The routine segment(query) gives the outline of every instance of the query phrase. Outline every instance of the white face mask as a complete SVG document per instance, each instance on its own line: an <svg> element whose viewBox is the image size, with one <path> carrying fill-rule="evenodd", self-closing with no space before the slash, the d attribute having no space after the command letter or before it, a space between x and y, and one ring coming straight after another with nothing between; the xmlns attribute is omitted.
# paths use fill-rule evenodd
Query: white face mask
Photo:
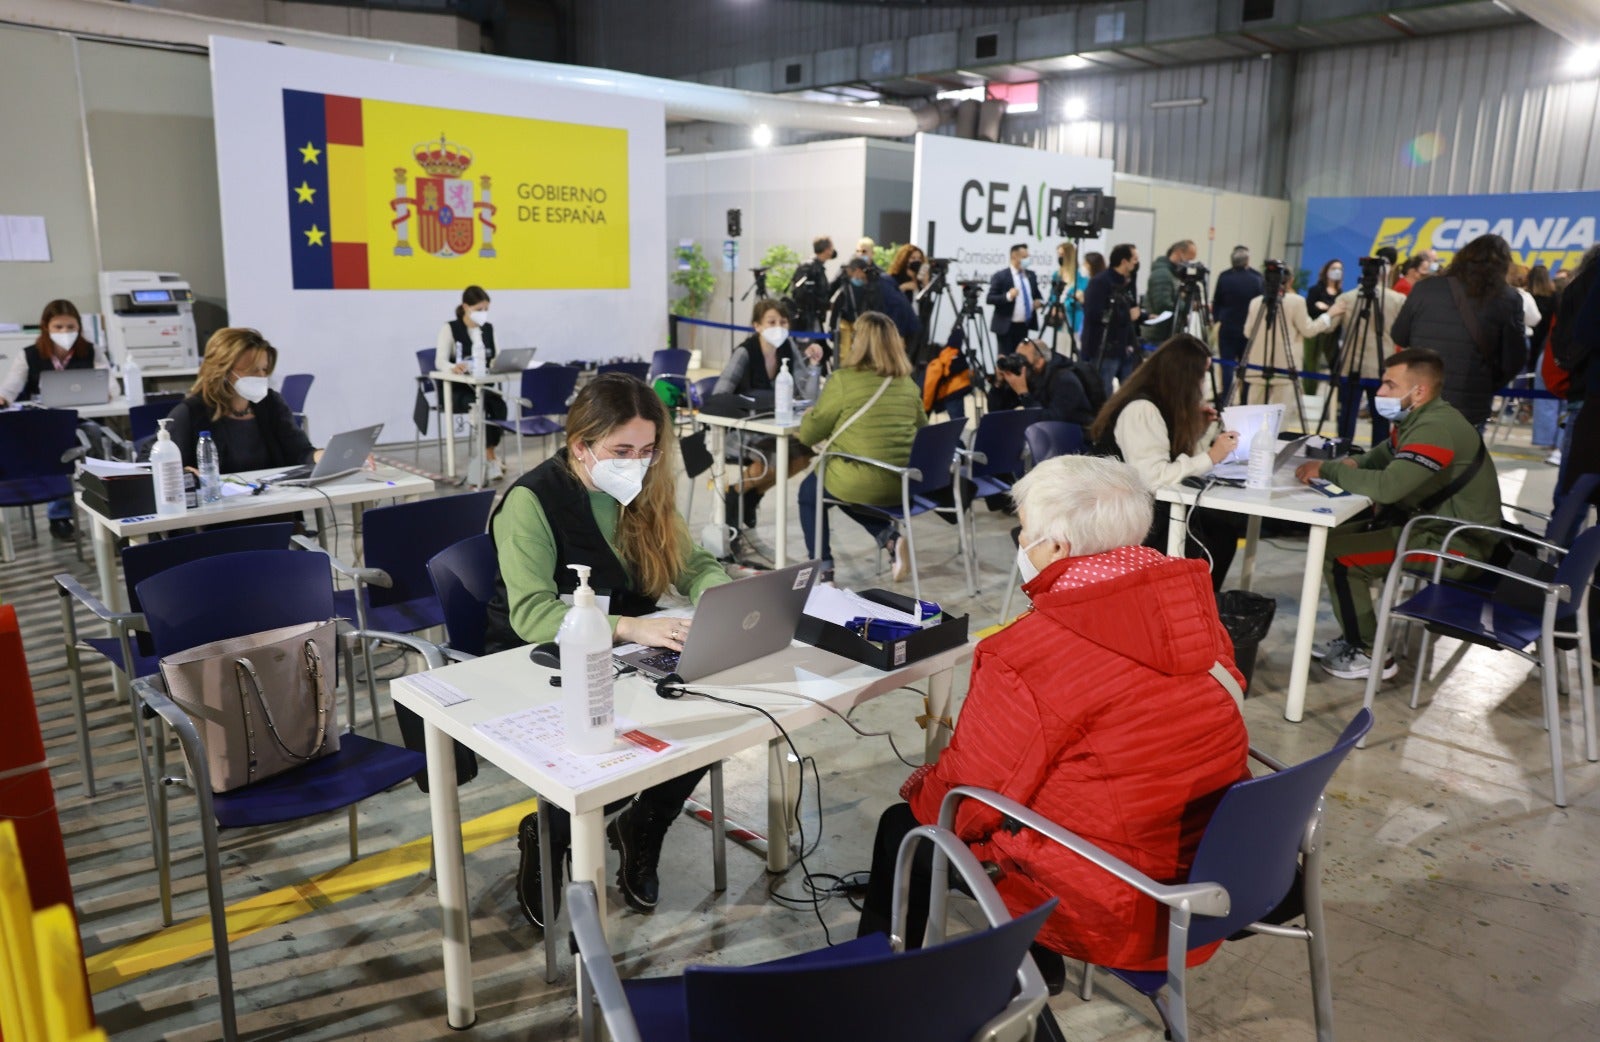
<svg viewBox="0 0 1600 1042"><path fill-rule="evenodd" d="M760 335L767 344L774 348L782 346L789 339L789 329L782 327L771 326L762 328Z"/></svg>
<svg viewBox="0 0 1600 1042"><path fill-rule="evenodd" d="M636 459L614 459L596 460L591 455L591 460L586 462L591 479L599 490L607 493L624 506L629 505L638 495L642 489L642 483L650 464L650 460Z"/></svg>
<svg viewBox="0 0 1600 1042"><path fill-rule="evenodd" d="M1379 396L1374 398L1375 407L1379 415L1391 422L1398 422L1403 419L1411 412L1411 408L1402 406L1405 397L1385 397Z"/></svg>
<svg viewBox="0 0 1600 1042"><path fill-rule="evenodd" d="M1040 569L1034 565L1029 555L1029 551L1047 541L1047 538L1040 538L1024 546L1019 546L1016 557L1017 565L1024 587L1039 575Z"/></svg>
<svg viewBox="0 0 1600 1042"><path fill-rule="evenodd" d="M73 332L56 332L48 334L50 339L60 350L67 350L72 348L76 343L79 337L79 333L75 331Z"/></svg>
<svg viewBox="0 0 1600 1042"><path fill-rule="evenodd" d="M470 319L480 327L486 325L490 322L489 311L486 309L478 311L469 311L467 314Z"/></svg>
<svg viewBox="0 0 1600 1042"><path fill-rule="evenodd" d="M267 396L269 389L269 381L267 377L256 376L236 377L233 382L235 393L249 402L254 403L259 403Z"/></svg>
<svg viewBox="0 0 1600 1042"><path fill-rule="evenodd" d="M1343 270L1340 268L1334 268L1329 270L1327 277L1330 283L1342 282Z"/></svg>

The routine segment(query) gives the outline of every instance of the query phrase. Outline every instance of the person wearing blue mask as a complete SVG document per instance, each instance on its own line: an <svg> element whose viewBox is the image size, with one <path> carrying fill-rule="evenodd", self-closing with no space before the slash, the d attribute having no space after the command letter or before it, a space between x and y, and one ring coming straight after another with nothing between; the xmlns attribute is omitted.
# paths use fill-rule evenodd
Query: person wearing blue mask
<svg viewBox="0 0 1600 1042"><path fill-rule="evenodd" d="M565 447L518 480L503 497L488 522L500 568L496 591L487 609L486 651L553 641L571 605L568 600L577 583L570 564L589 565L591 588L608 597L608 618L617 642L682 651L691 620L652 616L669 586L696 604L706 589L731 581L714 556L694 544L675 502L677 464L672 423L659 397L643 382L624 373L599 375L578 393L568 412ZM639 912L652 911L660 893L657 866L665 833L708 768L700 768L652 787L608 809L622 811L607 828L608 840L622 856L617 881L627 905ZM515 888L524 914L541 930L546 923L538 855L538 829L548 827L558 874L570 844L570 819L565 811L548 804L524 818L517 833L522 854ZM559 876L551 882L558 901L563 883Z"/></svg>
<svg viewBox="0 0 1600 1042"><path fill-rule="evenodd" d="M1498 526L1501 522L1501 502L1495 465L1478 431L1457 408L1440 397L1446 373L1439 353L1414 347L1388 357L1374 403L1378 414L1393 423L1388 440L1361 456L1303 463L1295 472L1302 484L1319 479L1372 500L1377 516L1365 514L1332 530L1328 536L1324 578L1341 631L1338 637L1312 650L1330 676L1364 680L1372 670L1371 653L1377 627L1371 587L1387 578L1402 528L1418 515L1441 515L1455 521L1420 524L1411 537L1417 549L1438 549L1447 531L1458 522ZM1496 544L1491 531L1469 531L1456 534L1449 547L1465 561L1444 567L1444 576L1457 579L1472 573L1472 561L1486 560ZM1386 680L1398 671L1391 658L1381 665ZM1431 572L1433 561L1417 565L1418 572Z"/></svg>
<svg viewBox="0 0 1600 1042"><path fill-rule="evenodd" d="M989 325L996 338L996 352L1000 355L1012 354L1038 325L1041 300L1039 285L1034 272L1028 267L1029 249L1026 243L1016 243L1009 249L1009 266L992 275L985 302L993 308Z"/></svg>

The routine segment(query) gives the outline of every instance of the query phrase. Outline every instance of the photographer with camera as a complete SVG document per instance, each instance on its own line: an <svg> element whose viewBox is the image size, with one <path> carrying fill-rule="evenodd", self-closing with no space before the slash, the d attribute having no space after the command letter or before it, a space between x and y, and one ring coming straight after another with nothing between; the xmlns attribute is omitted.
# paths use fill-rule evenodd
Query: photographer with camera
<svg viewBox="0 0 1600 1042"><path fill-rule="evenodd" d="M1281 403L1299 409L1295 383L1300 368L1295 348L1301 341L1329 332L1348 310L1347 302L1338 301L1318 319L1310 319L1306 298L1293 291L1293 275L1281 261L1270 259L1264 262L1262 295L1250 301L1244 325L1249 339L1244 361L1247 367L1240 375L1245 382L1240 404ZM1276 301L1276 315L1267 307L1269 301Z"/></svg>
<svg viewBox="0 0 1600 1042"><path fill-rule="evenodd" d="M822 330L828 308L829 286L826 264L838 256L830 237L822 236L813 241L814 254L812 259L796 267L790 281L789 294L795 305L794 328L801 331L813 332Z"/></svg>
<svg viewBox="0 0 1600 1042"><path fill-rule="evenodd" d="M1346 314L1340 324L1340 340L1332 359L1332 370L1340 380L1337 426L1339 437L1353 443L1363 394L1362 381L1379 379L1384 361L1397 350L1392 337L1392 327L1407 298L1386 285L1390 266L1382 256L1360 258L1361 276L1357 285L1339 295L1334 304L1344 304ZM1364 392L1371 420L1372 444L1377 445L1387 440L1390 423L1378 410L1375 402L1376 387L1368 387ZM1359 322L1363 297L1371 297L1368 322Z"/></svg>
<svg viewBox="0 0 1600 1042"><path fill-rule="evenodd" d="M1086 356L1094 359L1099 372L1104 396L1110 398L1115 382L1127 380L1134 368L1139 350L1139 337L1136 323L1142 313L1137 305L1135 280L1139 262L1137 249L1132 243L1122 243L1112 249L1107 269L1090 279L1085 291L1083 349Z"/></svg>
<svg viewBox="0 0 1600 1042"><path fill-rule="evenodd" d="M1069 422L1087 429L1093 422L1105 398L1100 392L1098 374L1085 363L1081 369L1067 356L1051 352L1039 339L1025 339L1013 354L1002 356L997 360L996 379L989 392L988 407L990 412L1018 408L1038 408L1043 410L1042 419Z"/></svg>
<svg viewBox="0 0 1600 1042"><path fill-rule="evenodd" d="M847 263L841 274L840 288L833 299L834 315L839 327L839 357L849 357L854 323L857 317L868 312L880 312L892 320L904 343L913 340L920 329L920 324L910 302L891 278L883 273L869 260L855 255Z"/></svg>
<svg viewBox="0 0 1600 1042"><path fill-rule="evenodd" d="M991 278L986 301L993 309L990 328L996 337L996 353L1000 356L1010 355L1037 325L1041 296L1036 276L1026 265L1030 253L1025 242L1010 246L1008 267L997 272Z"/></svg>
<svg viewBox="0 0 1600 1042"><path fill-rule="evenodd" d="M1155 315L1168 314L1165 320L1144 325L1142 329L1143 338L1147 343L1159 344L1170 338L1174 331L1173 314L1176 310L1178 298L1179 268L1194 262L1198 255L1197 247L1192 240L1182 240L1170 246L1165 256L1157 259L1153 264L1146 286L1146 310Z"/></svg>

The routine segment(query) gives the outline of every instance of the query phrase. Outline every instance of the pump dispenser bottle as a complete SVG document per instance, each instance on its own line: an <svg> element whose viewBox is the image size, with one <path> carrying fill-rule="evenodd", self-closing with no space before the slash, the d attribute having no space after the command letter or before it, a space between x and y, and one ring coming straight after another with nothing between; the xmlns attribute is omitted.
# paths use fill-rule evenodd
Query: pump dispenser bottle
<svg viewBox="0 0 1600 1042"><path fill-rule="evenodd" d="M610 751L614 744L614 709L611 629L605 615L598 608L594 591L588 584L590 566L570 565L578 577L578 585L573 593L573 606L562 622L556 638L560 650L563 715L568 747L574 753L596 755Z"/></svg>

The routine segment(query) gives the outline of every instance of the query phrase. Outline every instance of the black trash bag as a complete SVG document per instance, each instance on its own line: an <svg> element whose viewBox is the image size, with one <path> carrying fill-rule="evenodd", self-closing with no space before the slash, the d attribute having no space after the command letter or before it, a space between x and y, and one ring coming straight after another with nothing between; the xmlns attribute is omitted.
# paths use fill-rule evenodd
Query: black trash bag
<svg viewBox="0 0 1600 1042"><path fill-rule="evenodd" d="M1223 591L1218 598L1219 616L1234 645L1235 663L1245 681L1245 691L1248 696L1252 679L1258 645L1267 633L1275 616L1276 602L1274 598L1242 590Z"/></svg>

